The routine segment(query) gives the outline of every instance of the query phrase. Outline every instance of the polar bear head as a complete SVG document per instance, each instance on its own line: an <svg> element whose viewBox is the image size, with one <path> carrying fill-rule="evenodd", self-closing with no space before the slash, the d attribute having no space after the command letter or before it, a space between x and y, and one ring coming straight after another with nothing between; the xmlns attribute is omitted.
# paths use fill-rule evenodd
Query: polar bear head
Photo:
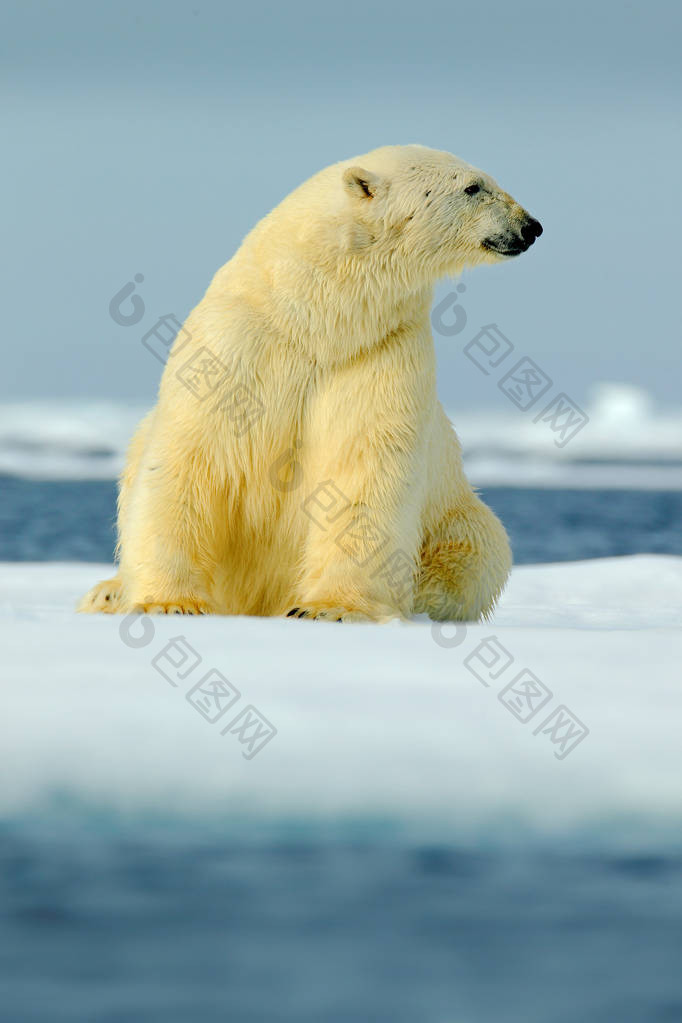
<svg viewBox="0 0 682 1023"><path fill-rule="evenodd" d="M456 274L466 267L503 260L525 252L542 232L542 226L488 175L448 153L417 145L383 147L327 171L335 170L335 186L339 194L333 210L346 226L346 244L354 254L388 270L399 268L405 278L422 283L432 283L442 277Z"/></svg>

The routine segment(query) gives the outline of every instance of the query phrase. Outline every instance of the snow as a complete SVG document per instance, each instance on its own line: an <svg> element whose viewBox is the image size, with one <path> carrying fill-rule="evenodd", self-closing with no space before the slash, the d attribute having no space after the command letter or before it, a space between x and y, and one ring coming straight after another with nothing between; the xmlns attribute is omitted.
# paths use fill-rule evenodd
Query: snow
<svg viewBox="0 0 682 1023"><path fill-rule="evenodd" d="M534 410L523 413L512 406L499 394L504 406L478 412L450 409L450 415L462 442L468 476L476 485L539 486L588 488L682 489L682 409L658 410L645 392L631 385L603 383L597 386L586 409L590 421L563 447L557 447L556 436L547 424L533 422ZM149 406L96 402L67 402L19 402L0 405L0 472L38 479L114 479L121 470L130 436Z"/></svg>
<svg viewBox="0 0 682 1023"><path fill-rule="evenodd" d="M682 696L682 557L643 555L633 557L517 568L492 623L436 627L426 620L377 626L250 618L180 617L145 619L152 634L145 646L132 647L120 638L132 623L120 616L77 616L72 609L79 595L112 568L89 564L0 564L0 624L3 712L0 723L0 815L20 814L65 799L123 812L200 814L324 821L381 818L402 827L510 839L528 832L548 836L599 833L624 846L637 847L655 834L679 841ZM240 700L212 725L186 700L187 689L214 667L241 693ZM525 668L552 691L550 703L523 725L498 698L499 691ZM247 703L255 706L278 731L251 760L236 737L220 731ZM548 735L533 730L557 706L566 705L590 731L563 760ZM176 688L151 663L171 639L183 636L203 660ZM483 639L494 636L514 662L486 688L466 666L483 668L469 657ZM139 618L131 627L134 637L143 632Z"/></svg>

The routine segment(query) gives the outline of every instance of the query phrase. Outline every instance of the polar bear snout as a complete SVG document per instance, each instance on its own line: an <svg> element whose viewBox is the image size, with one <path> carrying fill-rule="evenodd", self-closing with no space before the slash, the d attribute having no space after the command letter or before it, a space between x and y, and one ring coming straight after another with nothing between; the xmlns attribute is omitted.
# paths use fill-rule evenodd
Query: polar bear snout
<svg viewBox="0 0 682 1023"><path fill-rule="evenodd" d="M533 244L536 239L543 233L543 228L539 221L529 215L526 223L524 223L521 229L521 235L527 247Z"/></svg>
<svg viewBox="0 0 682 1023"><path fill-rule="evenodd" d="M525 252L544 231L540 222L524 211L523 217L519 223L499 233L493 234L483 240L483 247L489 251L501 256L514 256Z"/></svg>

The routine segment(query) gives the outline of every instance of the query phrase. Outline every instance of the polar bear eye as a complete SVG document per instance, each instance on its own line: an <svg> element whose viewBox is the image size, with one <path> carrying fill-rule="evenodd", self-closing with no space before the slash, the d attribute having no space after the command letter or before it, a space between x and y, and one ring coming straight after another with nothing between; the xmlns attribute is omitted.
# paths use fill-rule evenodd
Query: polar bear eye
<svg viewBox="0 0 682 1023"><path fill-rule="evenodd" d="M480 191L480 184L474 183L464 188L465 194L470 195L474 195Z"/></svg>

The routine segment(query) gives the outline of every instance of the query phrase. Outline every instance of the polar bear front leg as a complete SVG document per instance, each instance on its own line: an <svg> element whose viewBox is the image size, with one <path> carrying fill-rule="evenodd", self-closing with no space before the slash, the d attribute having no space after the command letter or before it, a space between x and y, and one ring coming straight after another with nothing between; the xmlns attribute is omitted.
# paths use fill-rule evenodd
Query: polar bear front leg
<svg viewBox="0 0 682 1023"><path fill-rule="evenodd" d="M125 516L120 516L120 574L125 595L126 612L132 610L153 614L199 614L213 611L211 596L211 538L216 529L210 527L211 511L209 496L212 492L210 480L201 480L203 468L199 457L171 457L171 452L151 448L145 455L129 499Z"/></svg>
<svg viewBox="0 0 682 1023"><path fill-rule="evenodd" d="M412 537L408 541L394 523L386 523L362 502L352 502L346 511L324 531L322 526L313 527L308 538L305 567L285 616L343 622L385 622L395 618L407 618L411 614L414 597L414 583L418 568L418 551Z"/></svg>
<svg viewBox="0 0 682 1023"><path fill-rule="evenodd" d="M134 490L136 480L153 417L153 410L140 422L128 449L125 468L120 479L118 502L118 527L120 540L121 524L125 519L131 494ZM76 610L81 613L122 613L127 609L123 584L120 574L112 578L104 580L92 587L78 603Z"/></svg>
<svg viewBox="0 0 682 1023"><path fill-rule="evenodd" d="M365 477L358 470L344 472L339 465L328 465L321 471L322 479L302 500L299 513L306 518L307 536L302 570L289 605L284 612L287 616L349 622L362 621L384 622L394 618L408 618L412 611L416 578L418 572L420 539L418 502L415 498L415 488L410 492L409 475L402 466L392 472L383 459L373 477ZM368 465L365 457L359 465Z"/></svg>
<svg viewBox="0 0 682 1023"><path fill-rule="evenodd" d="M365 354L329 371L306 412L307 437L301 447L306 491L298 490L296 513L304 540L300 572L284 615L347 621L386 621L393 618L408 618L412 613L422 537L422 516L426 478L424 470L434 394L433 347L429 332L417 333L407 326L387 342L368 349Z"/></svg>

